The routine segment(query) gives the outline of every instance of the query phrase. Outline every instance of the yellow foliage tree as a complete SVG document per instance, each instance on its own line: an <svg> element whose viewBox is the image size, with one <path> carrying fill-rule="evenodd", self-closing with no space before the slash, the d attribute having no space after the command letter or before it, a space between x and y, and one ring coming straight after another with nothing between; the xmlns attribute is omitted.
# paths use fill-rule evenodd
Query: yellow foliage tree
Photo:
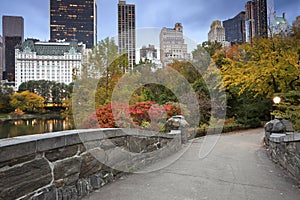
<svg viewBox="0 0 300 200"><path fill-rule="evenodd" d="M20 93L15 93L12 95L10 103L13 108L28 112L36 112L42 110L44 105L44 98L34 93L28 91L24 91Z"/></svg>
<svg viewBox="0 0 300 200"><path fill-rule="evenodd" d="M300 40L296 38L274 36L271 38L257 38L251 43L246 43L236 47L232 51L221 52L224 56L221 63L222 63L221 69L224 83L226 87L234 87L238 86L240 89L239 94L246 92L253 92L256 96L261 94L270 98L275 93L282 93L294 90L299 90L300 81L300 77L299 73L300 69L300 48L299 50ZM215 58L219 58L221 57L215 54Z"/></svg>

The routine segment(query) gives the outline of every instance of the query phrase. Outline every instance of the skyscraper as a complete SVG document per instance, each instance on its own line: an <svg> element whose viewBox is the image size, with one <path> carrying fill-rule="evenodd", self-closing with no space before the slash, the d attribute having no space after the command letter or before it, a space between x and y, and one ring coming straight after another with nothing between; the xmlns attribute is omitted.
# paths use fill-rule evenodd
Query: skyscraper
<svg viewBox="0 0 300 200"><path fill-rule="evenodd" d="M3 78L3 53L4 49L3 38L0 34L0 82Z"/></svg>
<svg viewBox="0 0 300 200"><path fill-rule="evenodd" d="M267 13L268 15L267 8L267 0L253 0L254 2L255 10L254 8L255 18L255 34L263 37L267 37L268 31L268 22L267 17L268 19Z"/></svg>
<svg viewBox="0 0 300 200"><path fill-rule="evenodd" d="M4 71L3 75L3 79L7 80L10 82L14 82L15 80L15 47L19 44L21 44L24 39L24 21L23 17L13 16L3 16L2 19L3 42L4 48L3 70Z"/></svg>
<svg viewBox="0 0 300 200"><path fill-rule="evenodd" d="M62 40L71 41L73 38L85 44L87 48L92 48L92 46L96 44L97 40L97 0L50 0L50 41Z"/></svg>
<svg viewBox="0 0 300 200"><path fill-rule="evenodd" d="M223 21L223 26L225 30L225 40L232 43L242 43L246 41L245 28L245 12L243 11L234 17L234 18Z"/></svg>
<svg viewBox="0 0 300 200"><path fill-rule="evenodd" d="M245 15L246 25L246 40L247 42L251 42L253 38L258 36L267 37L268 35L268 17L267 4L267 0L251 0L253 1L248 1L245 6L246 10Z"/></svg>
<svg viewBox="0 0 300 200"><path fill-rule="evenodd" d="M119 0L118 7L118 46L119 52L120 54L125 53L124 52L128 54L130 69L133 69L133 67L136 62L136 32L135 11L135 5L133 4L126 4L126 0Z"/></svg>

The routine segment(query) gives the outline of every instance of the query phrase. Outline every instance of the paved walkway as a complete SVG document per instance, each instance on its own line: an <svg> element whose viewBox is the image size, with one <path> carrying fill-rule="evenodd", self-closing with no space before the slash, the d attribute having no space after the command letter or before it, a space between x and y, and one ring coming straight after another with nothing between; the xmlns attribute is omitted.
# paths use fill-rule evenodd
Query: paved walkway
<svg viewBox="0 0 300 200"><path fill-rule="evenodd" d="M170 165L160 170L148 173L134 174L126 176L115 182L104 187L84 199L89 200L300 200L300 190L295 180L288 176L286 172L272 162L267 156L265 150L262 146L263 129L255 129L253 130L245 131L235 134L228 134L222 135L210 154L205 159L199 159L198 155L203 139L197 139L193 141L189 148L180 158Z"/></svg>

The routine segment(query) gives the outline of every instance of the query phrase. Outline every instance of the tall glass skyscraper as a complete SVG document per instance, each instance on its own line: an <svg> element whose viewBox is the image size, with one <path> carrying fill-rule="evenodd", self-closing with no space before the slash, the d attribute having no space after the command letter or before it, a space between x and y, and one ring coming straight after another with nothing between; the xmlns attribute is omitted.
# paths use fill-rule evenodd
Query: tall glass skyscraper
<svg viewBox="0 0 300 200"><path fill-rule="evenodd" d="M3 16L2 19L3 42L4 49L3 70L3 78L4 80L8 80L10 82L14 82L15 80L15 47L23 42L24 38L24 21L23 17L15 16Z"/></svg>
<svg viewBox="0 0 300 200"><path fill-rule="evenodd" d="M127 53L129 61L130 69L132 69L136 61L136 32L135 11L135 5L131 4L126 4L126 0L119 0L118 7L118 46L119 52L120 54L125 53Z"/></svg>
<svg viewBox="0 0 300 200"><path fill-rule="evenodd" d="M245 6L246 10L245 14L246 40L247 42L251 42L253 38L259 36L263 37L267 37L268 35L268 15L267 4L267 0L251 0L253 1L248 1Z"/></svg>
<svg viewBox="0 0 300 200"><path fill-rule="evenodd" d="M72 39L76 39L80 42L83 42L87 48L92 48L92 46L96 44L97 40L97 0L50 0L50 41L62 40L71 41Z"/></svg>

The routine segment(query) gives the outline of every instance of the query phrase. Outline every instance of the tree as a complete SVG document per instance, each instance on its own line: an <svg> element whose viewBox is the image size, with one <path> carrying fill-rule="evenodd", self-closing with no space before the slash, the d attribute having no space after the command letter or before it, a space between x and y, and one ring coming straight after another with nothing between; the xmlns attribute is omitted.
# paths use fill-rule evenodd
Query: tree
<svg viewBox="0 0 300 200"><path fill-rule="evenodd" d="M202 49L203 47L210 56L211 58L214 55L217 50L221 50L222 48L222 44L216 41L212 42L213 41L206 41L202 43ZM198 50L201 47L197 47Z"/></svg>
<svg viewBox="0 0 300 200"><path fill-rule="evenodd" d="M13 109L12 106L11 108L9 101L10 103L11 95L13 94L13 90L12 88L7 86L2 86L4 85L0 84L0 112L3 113L8 113L14 110Z"/></svg>
<svg viewBox="0 0 300 200"><path fill-rule="evenodd" d="M100 41L92 50L89 55L88 63L82 66L82 72L79 78L78 76L74 85L74 92L72 96L72 102L73 108L73 115L77 125L81 126L83 121L101 105L107 105L111 100L111 95L113 91L115 86L119 79L125 72L129 65L128 59L126 54L119 55L114 39L106 38Z"/></svg>
<svg viewBox="0 0 300 200"><path fill-rule="evenodd" d="M70 94L72 93L72 86L73 85L69 86L64 83L61 83L53 81L45 80L30 80L32 81L25 82L20 85L18 91L20 92L28 90L29 91L43 97L45 101L44 103L47 103L62 104L62 101L67 98L70 98Z"/></svg>
<svg viewBox="0 0 300 200"><path fill-rule="evenodd" d="M19 109L23 111L30 112L37 112L42 110L44 105L44 98L34 93L28 91L24 91L22 92L13 94L11 98L10 105L15 109Z"/></svg>
<svg viewBox="0 0 300 200"><path fill-rule="evenodd" d="M246 43L237 47L237 49L231 57L227 56L223 59L224 63L221 68L224 84L228 87L233 87L237 86L240 87L239 94L251 91L256 96L261 94L270 97L275 93L287 92L291 90L299 90L300 82L300 77L299 73L300 69L300 51L299 53L300 40L292 38L275 36L271 38L257 38L251 43Z"/></svg>

